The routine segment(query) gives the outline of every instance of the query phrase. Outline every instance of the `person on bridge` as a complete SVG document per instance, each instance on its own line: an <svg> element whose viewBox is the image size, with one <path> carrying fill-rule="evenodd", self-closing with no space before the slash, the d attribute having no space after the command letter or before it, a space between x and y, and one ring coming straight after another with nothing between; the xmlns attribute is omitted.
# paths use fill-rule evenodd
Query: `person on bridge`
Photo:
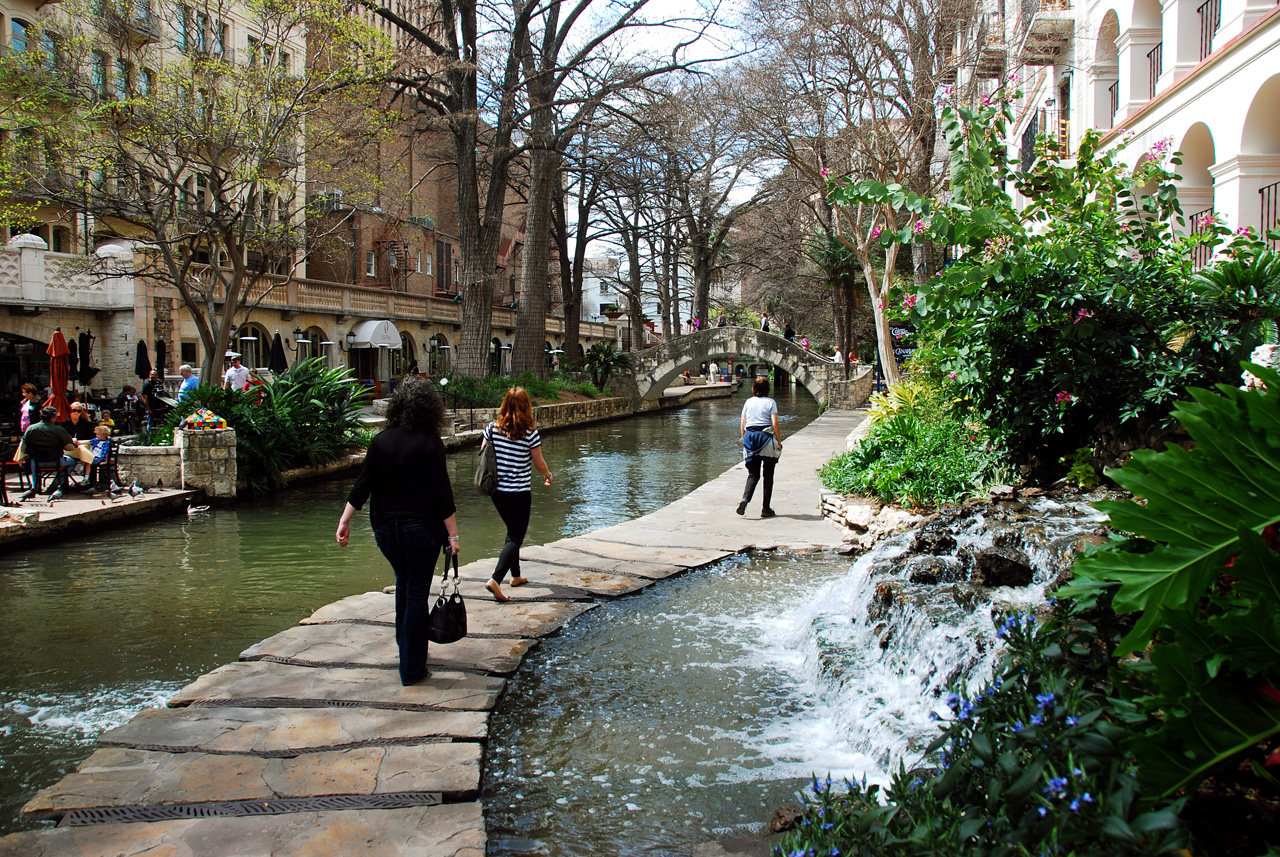
<svg viewBox="0 0 1280 857"><path fill-rule="evenodd" d="M782 449L781 435L776 401L769 397L770 383L766 376L756 376L752 386L753 396L744 403L740 424L740 431L748 477L742 499L735 510L738 515L744 515L763 471L764 482L762 518L770 518L776 514L771 505L775 468Z"/></svg>
<svg viewBox="0 0 1280 857"><path fill-rule="evenodd" d="M497 489L492 496L494 505L507 528L505 543L490 581L485 584L497 602L509 601L500 586L507 573L512 572L511 586L518 587L529 582L521 575L519 551L526 534L531 514L531 470L534 466L544 478L544 486L552 486L552 475L543 457L540 436L535 426L530 398L522 387L514 387L508 390L500 407L497 420L489 423L484 430L481 449L492 443L495 448L498 478Z"/></svg>
<svg viewBox="0 0 1280 857"><path fill-rule="evenodd" d="M454 500L439 429L444 416L444 404L428 382L409 381L398 384L387 405L387 427L372 439L359 476L349 495L336 530L337 545L345 548L349 542L351 518L372 497L370 514L377 544L395 572L396 639L399 651L399 673L403 685L409 686L427 677L428 637L431 580L442 546L456 556L459 546Z"/></svg>

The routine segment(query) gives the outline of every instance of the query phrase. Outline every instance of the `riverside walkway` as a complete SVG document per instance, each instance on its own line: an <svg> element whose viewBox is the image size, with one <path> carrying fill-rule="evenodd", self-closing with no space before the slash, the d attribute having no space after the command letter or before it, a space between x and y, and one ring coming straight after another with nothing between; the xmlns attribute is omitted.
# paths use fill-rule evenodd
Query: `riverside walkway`
<svg viewBox="0 0 1280 857"><path fill-rule="evenodd" d="M483 588L494 560L474 561L461 568L469 618L469 636L456 644L431 646L430 678L410 688L399 685L393 636L394 598L382 591L357 594L321 608L299 624L245 650L237 661L202 676L171 699L167 708L149 710L99 737L99 749L63 780L39 793L23 809L28 817L60 821L55 829L16 833L0 839L0 857L154 857L158 855L368 857L391 855L485 857L487 842L479 792L489 715L525 654L544 638L597 604L748 549L838 549L842 533L821 516L816 468L845 446L845 438L864 417L861 412L829 412L785 440L773 502L778 517L760 520L758 495L745 519L734 514L745 477L742 463L654 514L521 552L528 586L506 590L512 601L497 605Z"/></svg>

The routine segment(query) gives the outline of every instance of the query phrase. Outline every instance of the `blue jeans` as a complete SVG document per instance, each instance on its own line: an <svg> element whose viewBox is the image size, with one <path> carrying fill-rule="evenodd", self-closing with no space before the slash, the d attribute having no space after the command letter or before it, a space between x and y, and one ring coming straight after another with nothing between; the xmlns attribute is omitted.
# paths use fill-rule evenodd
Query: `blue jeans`
<svg viewBox="0 0 1280 857"><path fill-rule="evenodd" d="M438 536L421 520L409 518L381 520L374 528L376 543L394 570L396 581L395 601L396 611L396 636L399 652L399 668L402 684L410 685L427 675L429 610L431 606L430 591L434 568L442 546Z"/></svg>
<svg viewBox="0 0 1280 857"><path fill-rule="evenodd" d="M59 470L51 492L67 488L69 484L69 474L78 461L65 454L61 456L57 465ZM33 491L38 490L39 482L38 466L47 468L53 466L53 461L37 462L34 457L30 461L30 468Z"/></svg>

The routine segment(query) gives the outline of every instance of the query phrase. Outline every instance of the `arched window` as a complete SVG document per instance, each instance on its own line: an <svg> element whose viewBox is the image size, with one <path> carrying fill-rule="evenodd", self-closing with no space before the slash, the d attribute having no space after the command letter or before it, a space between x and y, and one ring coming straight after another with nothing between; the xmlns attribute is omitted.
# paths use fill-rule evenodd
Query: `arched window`
<svg viewBox="0 0 1280 857"><path fill-rule="evenodd" d="M503 357L502 342L495 336L490 343L490 374L497 375L502 375Z"/></svg>
<svg viewBox="0 0 1280 857"><path fill-rule="evenodd" d="M239 351L242 356L242 365L251 369L265 368L270 351L271 338L265 328L255 323L246 323L239 328L236 335L239 344L233 349Z"/></svg>
<svg viewBox="0 0 1280 857"><path fill-rule="evenodd" d="M12 19L10 50L14 53L26 53L28 49L29 29L29 25L24 21L17 19Z"/></svg>
<svg viewBox="0 0 1280 857"><path fill-rule="evenodd" d="M431 376L436 379L442 378L449 373L451 362L450 356L452 349L446 337L442 334L436 334L431 337L429 345L430 353L428 370Z"/></svg>
<svg viewBox="0 0 1280 857"><path fill-rule="evenodd" d="M327 338L323 331L317 327L308 327L295 342L297 349L297 360L306 360L321 356L325 353L321 345Z"/></svg>

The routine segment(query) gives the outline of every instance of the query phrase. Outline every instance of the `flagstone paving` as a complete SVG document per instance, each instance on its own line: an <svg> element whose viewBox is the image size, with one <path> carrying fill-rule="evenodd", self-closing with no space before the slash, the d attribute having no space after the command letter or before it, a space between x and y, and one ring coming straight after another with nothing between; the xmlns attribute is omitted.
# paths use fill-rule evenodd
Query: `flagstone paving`
<svg viewBox="0 0 1280 857"><path fill-rule="evenodd" d="M227 857L397 855L483 857L487 843L478 796L489 715L524 656L543 639L599 603L641 590L654 582L749 549L839 549L842 533L822 518L816 469L843 445L863 414L831 411L785 440L773 502L778 517L759 519L760 496L744 518L734 514L746 475L741 464L665 508L638 519L521 551L527 587L503 587L511 602L498 605L485 587L495 560L477 560L459 568L460 589L468 605L468 637L454 644L430 646L430 677L409 688L400 685L394 639L394 597L386 591L355 594L321 608L306 620L243 651L238 662L217 668L176 693L166 708L148 711L100 737L100 748L63 780L35 796L23 810L30 817L62 820L59 827L0 838L0 857L139 857L164 854Z"/></svg>

